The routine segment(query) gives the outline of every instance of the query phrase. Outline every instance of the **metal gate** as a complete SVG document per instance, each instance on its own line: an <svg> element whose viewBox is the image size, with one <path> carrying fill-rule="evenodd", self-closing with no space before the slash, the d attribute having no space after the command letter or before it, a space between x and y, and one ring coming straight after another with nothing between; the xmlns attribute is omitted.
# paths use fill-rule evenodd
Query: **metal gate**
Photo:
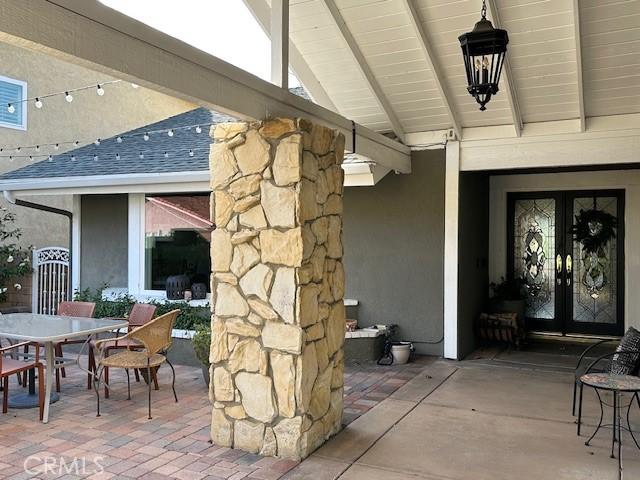
<svg viewBox="0 0 640 480"><path fill-rule="evenodd" d="M32 296L32 312L46 314L56 314L58 303L68 299L70 282L69 274L70 268L70 260L69 249L62 247L45 247L33 251L33 265L34 271L33 275Z"/></svg>

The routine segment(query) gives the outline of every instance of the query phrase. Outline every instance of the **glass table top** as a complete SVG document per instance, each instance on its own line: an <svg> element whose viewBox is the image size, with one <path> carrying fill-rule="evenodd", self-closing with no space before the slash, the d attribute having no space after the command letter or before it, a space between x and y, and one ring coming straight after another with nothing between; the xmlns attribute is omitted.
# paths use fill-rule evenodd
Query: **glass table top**
<svg viewBox="0 0 640 480"><path fill-rule="evenodd" d="M20 340L44 342L61 340L114 330L128 326L128 321L100 318L68 317L64 316L24 313L0 314L0 337L5 337Z"/></svg>

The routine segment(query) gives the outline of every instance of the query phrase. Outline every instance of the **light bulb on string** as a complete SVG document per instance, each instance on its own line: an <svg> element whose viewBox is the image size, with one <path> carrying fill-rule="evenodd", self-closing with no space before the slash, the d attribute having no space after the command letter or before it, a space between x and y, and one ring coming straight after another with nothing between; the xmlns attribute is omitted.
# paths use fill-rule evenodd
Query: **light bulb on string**
<svg viewBox="0 0 640 480"><path fill-rule="evenodd" d="M40 151L40 146L38 145L35 146L35 151L38 152Z"/></svg>
<svg viewBox="0 0 640 480"><path fill-rule="evenodd" d="M144 158L144 154L141 152L140 151L139 158L142 159Z"/></svg>
<svg viewBox="0 0 640 480"><path fill-rule="evenodd" d="M33 156L29 155L31 156L28 157L30 161L33 161Z"/></svg>
<svg viewBox="0 0 640 480"><path fill-rule="evenodd" d="M7 111L12 114L15 112L15 106L13 104L9 103L7 107Z"/></svg>
<svg viewBox="0 0 640 480"><path fill-rule="evenodd" d="M71 161L74 162L76 161L76 156L74 155L71 156Z"/></svg>
<svg viewBox="0 0 640 480"><path fill-rule="evenodd" d="M59 148L59 144L56 143L54 146L54 147L55 150L59 150L60 146Z"/></svg>
<svg viewBox="0 0 640 480"><path fill-rule="evenodd" d="M164 157L167 158L168 158L169 155L167 151L164 152Z"/></svg>
<svg viewBox="0 0 640 480"><path fill-rule="evenodd" d="M105 91L103 87L99 84L98 83L96 92L98 96L103 96L105 93Z"/></svg>
<svg viewBox="0 0 640 480"><path fill-rule="evenodd" d="M192 157L194 156L194 152L191 148L189 151L189 156Z"/></svg>
<svg viewBox="0 0 640 480"><path fill-rule="evenodd" d="M174 136L174 132L173 129L171 129L167 131L167 135L170 137L173 137Z"/></svg>
<svg viewBox="0 0 640 480"><path fill-rule="evenodd" d="M21 147L17 147L16 150L16 152L20 152L21 151Z"/></svg>
<svg viewBox="0 0 640 480"><path fill-rule="evenodd" d="M65 100L69 103L71 103L73 101L73 97L69 92L65 92Z"/></svg>
<svg viewBox="0 0 640 480"><path fill-rule="evenodd" d="M98 146L102 143L101 142L100 138L99 138L95 140L94 143L97 147Z"/></svg>
<svg viewBox="0 0 640 480"><path fill-rule="evenodd" d="M98 155L94 155L93 158L94 161L98 161L99 158Z"/></svg>
<svg viewBox="0 0 640 480"><path fill-rule="evenodd" d="M52 155L48 155L48 161L51 162L53 161L53 159Z"/></svg>
<svg viewBox="0 0 640 480"><path fill-rule="evenodd" d="M119 135L116 139L117 144L118 143L122 143L123 141L122 137L120 136Z"/></svg>
<svg viewBox="0 0 640 480"><path fill-rule="evenodd" d="M147 132L143 135L143 139L146 141L148 141L150 137L149 133Z"/></svg>
<svg viewBox="0 0 640 480"><path fill-rule="evenodd" d="M39 109L41 109L43 106L43 102L38 98L36 98L34 103L36 108Z"/></svg>
<svg viewBox="0 0 640 480"><path fill-rule="evenodd" d="M202 132L202 129L200 125L196 126L195 129L196 133L198 133L198 134Z"/></svg>
<svg viewBox="0 0 640 480"><path fill-rule="evenodd" d="M12 162L13 162L14 157L13 156L9 156L9 161Z"/></svg>
<svg viewBox="0 0 640 480"><path fill-rule="evenodd" d="M74 142L74 146L77 146L75 147L79 146L79 143L81 143L77 140L75 141Z"/></svg>
<svg viewBox="0 0 640 480"><path fill-rule="evenodd" d="M118 153L117 152L115 156L116 160L120 160L120 154Z"/></svg>

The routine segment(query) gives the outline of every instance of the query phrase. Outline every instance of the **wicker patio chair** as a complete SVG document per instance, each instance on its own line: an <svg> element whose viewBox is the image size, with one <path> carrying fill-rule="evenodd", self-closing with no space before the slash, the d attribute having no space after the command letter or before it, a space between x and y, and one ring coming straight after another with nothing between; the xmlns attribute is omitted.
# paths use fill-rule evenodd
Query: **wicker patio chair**
<svg viewBox="0 0 640 480"><path fill-rule="evenodd" d="M97 371L94 377L94 387L97 399L97 416L100 416L100 397L99 392L104 368L124 368L127 374L128 399L131 399L131 393L129 369L146 369L147 378L151 379L151 368L159 366L166 361L172 372L172 388L175 400L178 402L175 386L175 369L167 357L167 353L172 344L172 328L181 310L176 309L158 317L142 326L135 329L124 336L121 340L134 340L139 345L137 348L129 347L124 351L106 356L102 355L103 351L102 346L108 344L112 339L98 340L95 344L95 350L100 354L97 364ZM148 381L148 418L151 419L151 392L152 388L151 381Z"/></svg>
<svg viewBox="0 0 640 480"><path fill-rule="evenodd" d="M95 303L91 302L62 301L58 305L57 310L57 314L61 316L79 317L83 317L92 318L95 310ZM79 344L84 344L87 339L75 339L71 340L66 340L55 344L55 353L56 357L63 357L62 345ZM56 388L59 393L60 390L60 372L64 379L66 376L66 371L64 367L56 370Z"/></svg>
<svg viewBox="0 0 640 480"><path fill-rule="evenodd" d="M127 318L113 318L120 320L125 320L129 322L128 333L152 320L156 312L156 305L136 303L133 306ZM134 340L117 336L109 342L105 342L102 346L104 356L108 356L112 351L130 348L141 348L140 344ZM88 372L87 389L91 389L93 380L96 370L95 355L94 350L97 339L92 339L89 344L88 357ZM109 381L108 366L104 370L104 381L107 385ZM154 369L152 373L155 389L158 390L157 378ZM140 382L138 370L134 369L136 381ZM105 385L105 398L109 397L109 389Z"/></svg>
<svg viewBox="0 0 640 480"><path fill-rule="evenodd" d="M25 346L29 346L30 342L23 342L0 348L0 378L3 382L3 403L2 410L3 414L7 413L8 405L9 381L10 376L16 374L25 373L29 370L36 368L38 371L38 382L39 406L40 420L43 420L44 404L44 397L45 391L44 382L43 365L40 361L39 354L39 348L36 347L35 355L34 359L30 361L18 360L10 356L7 356L7 352Z"/></svg>

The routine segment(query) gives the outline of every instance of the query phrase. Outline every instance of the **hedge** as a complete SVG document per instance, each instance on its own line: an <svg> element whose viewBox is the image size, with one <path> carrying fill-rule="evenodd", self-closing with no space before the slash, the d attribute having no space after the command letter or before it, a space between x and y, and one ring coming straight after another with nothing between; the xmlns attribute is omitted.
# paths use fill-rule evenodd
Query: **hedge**
<svg viewBox="0 0 640 480"><path fill-rule="evenodd" d="M175 309L182 310L176 321L174 329L195 330L199 327L205 327L210 325L210 309L209 305L203 306L191 306L187 303L183 301L153 301L149 302L157 307L156 317ZM106 300L102 298L102 288L93 292L89 289L85 289L74 294L74 300L92 302L96 304L94 315L95 318L113 317L123 317L129 313L132 306L136 303L136 299L129 295L124 294L112 299Z"/></svg>

